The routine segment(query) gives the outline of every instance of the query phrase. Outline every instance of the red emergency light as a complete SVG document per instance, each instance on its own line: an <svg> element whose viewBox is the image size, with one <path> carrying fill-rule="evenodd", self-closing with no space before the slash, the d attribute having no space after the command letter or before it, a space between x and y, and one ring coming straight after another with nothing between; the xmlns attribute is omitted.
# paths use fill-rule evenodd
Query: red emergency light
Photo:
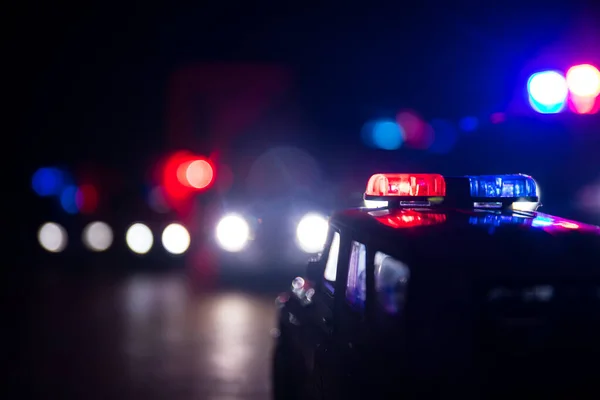
<svg viewBox="0 0 600 400"><path fill-rule="evenodd" d="M446 194L446 183L443 176L439 174L417 174L395 173L386 173L382 174L375 174L368 181L364 199L382 199L388 197L444 197Z"/></svg>

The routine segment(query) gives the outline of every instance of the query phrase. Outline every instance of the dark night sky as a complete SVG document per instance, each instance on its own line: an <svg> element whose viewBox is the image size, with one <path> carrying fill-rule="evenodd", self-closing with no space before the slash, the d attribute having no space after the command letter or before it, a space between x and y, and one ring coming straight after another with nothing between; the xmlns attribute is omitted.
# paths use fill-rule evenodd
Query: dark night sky
<svg viewBox="0 0 600 400"><path fill-rule="evenodd" d="M14 69L18 123L17 145L24 147L32 162L23 169L25 180L38 165L60 162L70 165L89 161L122 169L144 164L167 146L165 116L167 79L178 68L192 62L231 61L261 61L284 66L293 72L295 84L294 99L308 124L318 127L319 135L304 140L320 149L334 147L345 131L348 159L363 152L358 131L367 119L409 107L420 111L426 118L441 117L455 120L466 115L484 115L506 106L514 94L524 64L541 49L573 33L580 15L594 13L590 2L570 2L568 7L557 2L485 2L447 6L447 2L423 2L418 6L401 2L347 2L318 7L308 3L255 5L221 2L188 6L147 3L52 5L37 3L19 10L11 30L11 52ZM463 157L456 153L444 165L451 163Z"/></svg>
<svg viewBox="0 0 600 400"><path fill-rule="evenodd" d="M219 5L187 7L149 5L112 7L108 5L45 7L30 11L26 25L21 25L18 47L22 68L29 72L29 80L36 92L34 106L36 135L47 145L58 139L73 140L72 147L81 150L91 139L101 154L110 143L106 135L127 133L133 140L150 139L161 134L156 122L164 103L165 81L171 71L187 62L220 60L241 61L269 61L290 66L296 74L308 107L318 118L340 109L347 112L347 106L366 115L381 107L395 107L402 102L428 113L440 109L451 116L503 101L502 86L523 60L539 47L560 38L573 22L572 18L582 9L574 3L567 9L534 5L514 10L509 6L486 2L486 6L463 11L427 5L407 8L390 1L387 6L364 7L348 2L345 7L304 7ZM463 101L448 103L457 89L463 91ZM489 90L480 91L481 83Z"/></svg>

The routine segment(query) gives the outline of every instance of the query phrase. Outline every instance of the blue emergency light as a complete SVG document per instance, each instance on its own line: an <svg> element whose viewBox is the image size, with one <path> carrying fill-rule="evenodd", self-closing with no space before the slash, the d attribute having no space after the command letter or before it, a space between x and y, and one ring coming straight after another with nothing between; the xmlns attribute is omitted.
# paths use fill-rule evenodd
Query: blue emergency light
<svg viewBox="0 0 600 400"><path fill-rule="evenodd" d="M522 174L509 174L505 175L472 175L461 177L446 177L447 189L446 204L462 208L489 209L504 209L509 208L520 211L536 211L540 204L537 184L532 177Z"/></svg>
<svg viewBox="0 0 600 400"><path fill-rule="evenodd" d="M534 180L529 176L521 174L513 175L499 175L477 176L468 176L470 183L470 192L472 197L477 198L535 198L537 201L537 186Z"/></svg>
<svg viewBox="0 0 600 400"><path fill-rule="evenodd" d="M468 176L470 187L470 193L473 200L473 206L476 208L502 208L507 205L519 210L535 211L539 205L538 189L535 180L530 176L522 174L514 174L510 175L496 175L474 176ZM528 206L524 204L519 203L528 203Z"/></svg>

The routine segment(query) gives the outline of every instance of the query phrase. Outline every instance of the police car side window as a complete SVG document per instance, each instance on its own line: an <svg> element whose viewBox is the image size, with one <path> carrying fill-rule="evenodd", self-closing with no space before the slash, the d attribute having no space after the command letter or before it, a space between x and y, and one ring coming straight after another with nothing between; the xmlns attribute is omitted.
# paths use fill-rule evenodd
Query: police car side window
<svg viewBox="0 0 600 400"><path fill-rule="evenodd" d="M324 276L325 280L331 282L335 282L337 273L337 269L338 259L340 248L340 235L338 232L334 232L332 242L330 247L327 261L324 272Z"/></svg>
<svg viewBox="0 0 600 400"><path fill-rule="evenodd" d="M346 297L349 302L356 307L361 309L364 308L366 297L366 248L364 244L353 241L352 243L346 291Z"/></svg>
<svg viewBox="0 0 600 400"><path fill-rule="evenodd" d="M375 255L374 265L375 269L375 285L378 303L387 313L394 314L398 314L403 310L406 299L408 282L410 277L410 270L405 264L384 253L378 252Z"/></svg>

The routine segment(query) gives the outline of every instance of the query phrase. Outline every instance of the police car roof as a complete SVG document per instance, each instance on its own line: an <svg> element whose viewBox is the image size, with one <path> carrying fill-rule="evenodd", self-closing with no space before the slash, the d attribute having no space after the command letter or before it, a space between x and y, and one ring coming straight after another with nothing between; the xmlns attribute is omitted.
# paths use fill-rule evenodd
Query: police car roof
<svg viewBox="0 0 600 400"><path fill-rule="evenodd" d="M362 229L373 230L391 235L404 234L426 235L440 230L462 228L467 228L474 232L489 232L490 228L494 228L498 230L511 230L515 228L532 231L543 230L554 235L567 235L573 233L596 236L600 235L600 227L538 212L515 211L509 210L469 210L446 208L384 208L380 209L359 208L341 211L335 214L331 219L342 224Z"/></svg>
<svg viewBox="0 0 600 400"><path fill-rule="evenodd" d="M600 227L569 220L537 212L468 210L444 208L412 208L372 209L363 208L342 211L332 216L331 222L333 226L352 231L352 235L358 240L376 244L391 251L403 249L403 253L419 253L417 257L448 257L444 260L451 262L460 258L460 254L469 254L473 257L481 257L483 265L492 259L491 263L498 265L513 264L517 258L520 264L537 264L549 261L557 264L586 262L585 256L590 265L597 264L597 258L589 258L600 256Z"/></svg>

